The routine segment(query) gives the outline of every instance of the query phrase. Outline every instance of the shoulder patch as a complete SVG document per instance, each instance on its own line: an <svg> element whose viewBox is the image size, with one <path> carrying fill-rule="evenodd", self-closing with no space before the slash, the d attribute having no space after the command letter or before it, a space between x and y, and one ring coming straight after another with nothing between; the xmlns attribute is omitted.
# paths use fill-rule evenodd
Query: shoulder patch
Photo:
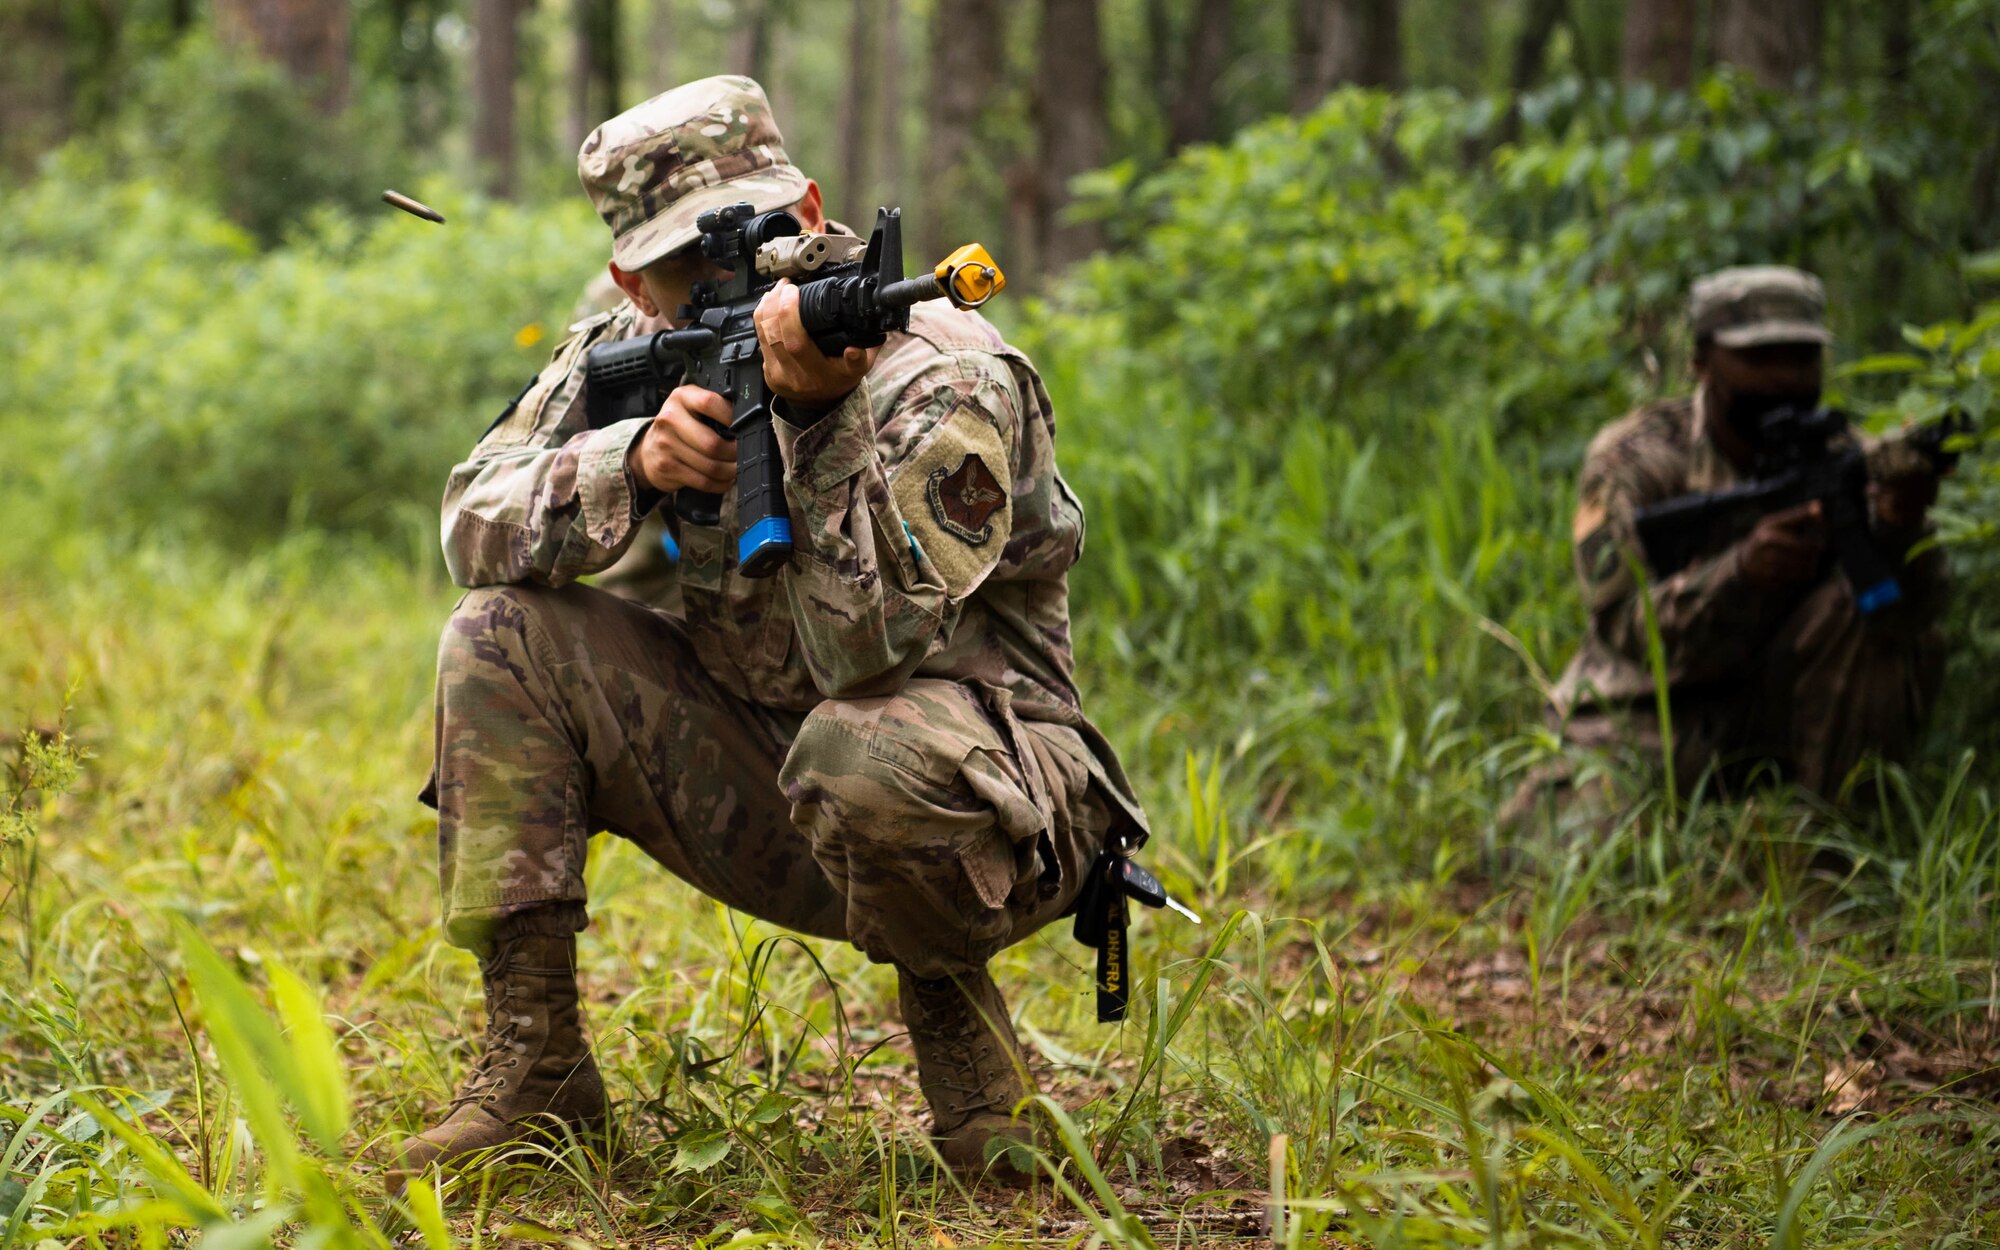
<svg viewBox="0 0 2000 1250"><path fill-rule="evenodd" d="M927 501L934 519L948 533L973 546L983 546L992 536L991 514L1009 499L999 480L977 452L967 452L955 470L940 466L930 473L927 480Z"/></svg>
<svg viewBox="0 0 2000 1250"><path fill-rule="evenodd" d="M1011 533L1012 507L1009 460L999 431L974 407L962 403L954 407L889 474L891 490L902 518L929 564L940 574L948 592L956 598L970 593L998 563Z"/></svg>

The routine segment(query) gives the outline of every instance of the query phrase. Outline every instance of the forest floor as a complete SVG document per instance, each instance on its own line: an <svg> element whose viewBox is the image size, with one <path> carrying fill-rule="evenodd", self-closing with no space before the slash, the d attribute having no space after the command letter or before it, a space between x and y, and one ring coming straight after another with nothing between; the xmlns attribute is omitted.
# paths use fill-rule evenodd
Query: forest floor
<svg viewBox="0 0 2000 1250"><path fill-rule="evenodd" d="M383 1199L376 1170L385 1144L434 1116L463 1072L478 1025L475 967L437 937L433 817L413 801L428 759L432 650L451 592L380 563L313 558L263 562L234 574L143 560L123 579L0 582L0 734L70 740L86 758L67 796L29 795L33 830L6 850L0 914L0 1209L33 1244L160 1244L143 1231L240 1221L237 1236L305 1244L312 1224L339 1244L818 1245L1195 1245L1268 1236L1274 1176L1284 1191L1276 1237L1296 1245L1960 1245L2000 1243L2000 1003L1993 960L1923 936L1991 924L1995 818L1944 798L1893 881L1860 848L1828 846L1801 808L1772 799L1717 810L1681 826L1620 827L1596 845L1538 842L1497 873L1456 854L1339 883L1286 874L1283 859L1245 848L1230 871L1187 874L1200 801L1159 776L1141 779L1158 825L1158 862L1208 920L1201 928L1159 912L1138 921L1135 1010L1123 1027L1095 1023L1085 954L1059 924L1003 955L996 965L1047 1094L1069 1117L1036 1192L967 1191L928 1165L914 1074L889 975L845 946L789 937L702 899L623 844L599 838L590 869L593 922L580 947L593 1030L619 1113L608 1149L557 1149L446 1194L435 1219ZM198 946L282 1017L294 1059L263 1057L297 1137L274 1143L246 1082L227 997L190 962ZM311 990L338 1063L299 1088L316 1026L288 1012L282 968ZM81 1099L125 1107L135 1129L108 1133ZM1256 829L1255 802L1243 837L1305 837L1280 823ZM313 1135L314 1116L339 1105L335 1140Z"/></svg>

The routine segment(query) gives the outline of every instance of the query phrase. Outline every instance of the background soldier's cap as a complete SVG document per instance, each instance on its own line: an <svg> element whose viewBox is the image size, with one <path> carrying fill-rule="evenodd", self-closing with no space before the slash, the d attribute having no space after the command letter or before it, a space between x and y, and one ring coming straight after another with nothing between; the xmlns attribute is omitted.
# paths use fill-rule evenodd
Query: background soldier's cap
<svg viewBox="0 0 2000 1250"><path fill-rule="evenodd" d="M1825 293L1821 281L1811 274L1786 266L1749 266L1724 269L1696 280L1691 289L1690 314L1696 341L1709 337L1718 345L1731 349L1778 343L1830 343L1832 336L1824 327Z"/></svg>
<svg viewBox="0 0 2000 1250"><path fill-rule="evenodd" d="M761 211L790 207L806 194L807 178L790 163L763 89L747 76L716 76L688 83L652 98L603 123L585 139L578 156L579 179L614 236L612 259L622 269L633 272L696 241L696 220L704 211L747 200Z"/></svg>

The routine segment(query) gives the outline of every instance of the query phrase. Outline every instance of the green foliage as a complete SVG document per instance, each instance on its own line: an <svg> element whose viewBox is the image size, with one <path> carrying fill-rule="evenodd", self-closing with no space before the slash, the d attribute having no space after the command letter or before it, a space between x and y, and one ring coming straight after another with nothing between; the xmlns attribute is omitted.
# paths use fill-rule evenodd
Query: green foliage
<svg viewBox="0 0 2000 1250"><path fill-rule="evenodd" d="M395 122L386 102L370 94L336 117L324 116L306 89L267 61L219 46L211 37L200 33L180 40L171 53L147 63L112 127L72 145L71 161L83 160L119 179L153 179L220 210L266 245L292 234L311 211L325 205L360 211L386 186L408 171L396 147L380 140Z"/></svg>
<svg viewBox="0 0 2000 1250"><path fill-rule="evenodd" d="M438 228L383 208L364 222L321 212L284 248L265 252L221 216L150 182L103 184L50 176L12 200L0 236L10 283L0 302L0 425L43 448L41 472L59 465L52 497L124 528L190 532L240 545L268 541L291 523L381 536L430 513L445 473L496 412L541 367L602 244L585 207L538 209L458 200L440 185L425 189L449 209L450 225Z"/></svg>

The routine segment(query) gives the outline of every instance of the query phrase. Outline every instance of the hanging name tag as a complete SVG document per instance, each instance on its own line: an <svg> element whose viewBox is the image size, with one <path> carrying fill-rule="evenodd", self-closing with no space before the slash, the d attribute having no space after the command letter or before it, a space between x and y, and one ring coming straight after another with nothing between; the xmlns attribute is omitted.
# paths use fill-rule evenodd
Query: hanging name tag
<svg viewBox="0 0 2000 1250"><path fill-rule="evenodd" d="M1075 909L1073 934L1077 941L1096 950L1095 986L1098 1022L1115 1023L1124 1020L1129 1004L1131 970L1128 898L1153 908L1169 907L1199 925L1200 917L1168 896L1158 880L1120 851L1106 850L1095 859L1079 894Z"/></svg>
<svg viewBox="0 0 2000 1250"><path fill-rule="evenodd" d="M1129 923L1123 895L1107 891L1109 901L1103 937L1097 949L1096 986L1097 1019L1101 1023L1115 1023L1125 1019L1129 1001Z"/></svg>

